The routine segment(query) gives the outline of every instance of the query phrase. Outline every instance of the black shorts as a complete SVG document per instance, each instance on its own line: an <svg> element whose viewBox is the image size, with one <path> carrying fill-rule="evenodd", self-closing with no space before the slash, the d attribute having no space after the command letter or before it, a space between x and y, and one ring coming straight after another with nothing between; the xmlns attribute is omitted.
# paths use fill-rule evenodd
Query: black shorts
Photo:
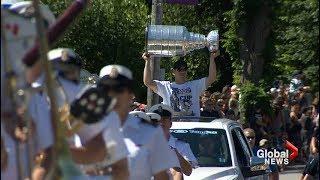
<svg viewBox="0 0 320 180"><path fill-rule="evenodd" d="M307 163L303 172L303 175L310 174L308 175L314 176L318 173L319 163L318 165L319 161L319 154L316 155L309 159L308 163Z"/></svg>

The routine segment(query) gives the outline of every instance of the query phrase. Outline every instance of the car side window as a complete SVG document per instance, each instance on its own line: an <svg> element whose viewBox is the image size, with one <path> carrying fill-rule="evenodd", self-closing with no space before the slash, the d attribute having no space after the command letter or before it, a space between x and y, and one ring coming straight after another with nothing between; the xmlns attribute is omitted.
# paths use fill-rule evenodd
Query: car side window
<svg viewBox="0 0 320 180"><path fill-rule="evenodd" d="M235 130L237 134L237 135L239 138L244 149L248 155L248 156L252 157L253 156L252 154L252 150L251 152L250 147L247 141L246 142L246 137L245 137L241 128L235 128Z"/></svg>
<svg viewBox="0 0 320 180"><path fill-rule="evenodd" d="M231 132L233 140L236 153L237 160L239 164L240 167L244 167L249 166L249 159L247 154L244 149L240 139L237 134L236 130L234 129L232 129Z"/></svg>

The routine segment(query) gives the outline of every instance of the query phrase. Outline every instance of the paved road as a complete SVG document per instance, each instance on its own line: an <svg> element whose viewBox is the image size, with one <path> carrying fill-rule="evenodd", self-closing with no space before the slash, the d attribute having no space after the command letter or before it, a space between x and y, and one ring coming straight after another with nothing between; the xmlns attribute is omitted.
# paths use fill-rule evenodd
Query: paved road
<svg viewBox="0 0 320 180"><path fill-rule="evenodd" d="M281 172L280 173L280 180L299 180L300 178L305 165L294 165L292 166L288 166L285 171Z"/></svg>

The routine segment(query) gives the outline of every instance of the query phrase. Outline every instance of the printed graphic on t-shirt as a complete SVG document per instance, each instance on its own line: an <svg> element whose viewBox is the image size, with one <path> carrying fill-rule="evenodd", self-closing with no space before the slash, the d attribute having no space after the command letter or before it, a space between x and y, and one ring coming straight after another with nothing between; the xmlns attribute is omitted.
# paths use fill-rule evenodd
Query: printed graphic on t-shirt
<svg viewBox="0 0 320 180"><path fill-rule="evenodd" d="M176 113L177 111L180 116L194 116L194 113L192 109L193 104L192 101L192 92L190 87L184 88L182 89L171 87L172 89L172 94L170 97L171 106L174 110Z"/></svg>

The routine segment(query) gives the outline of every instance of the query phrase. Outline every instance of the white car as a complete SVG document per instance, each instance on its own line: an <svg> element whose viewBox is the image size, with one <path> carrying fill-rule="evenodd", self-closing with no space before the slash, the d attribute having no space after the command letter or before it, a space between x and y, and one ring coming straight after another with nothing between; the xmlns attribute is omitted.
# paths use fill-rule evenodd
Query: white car
<svg viewBox="0 0 320 180"><path fill-rule="evenodd" d="M263 160L253 156L252 150L250 148L246 138L244 135L240 124L234 121L226 119L216 119L211 122L173 122L171 130L171 134L178 139L189 143L190 147L198 161L198 167L193 170L191 176L184 176L184 180L205 180L240 179L268 179L268 167Z"/></svg>

